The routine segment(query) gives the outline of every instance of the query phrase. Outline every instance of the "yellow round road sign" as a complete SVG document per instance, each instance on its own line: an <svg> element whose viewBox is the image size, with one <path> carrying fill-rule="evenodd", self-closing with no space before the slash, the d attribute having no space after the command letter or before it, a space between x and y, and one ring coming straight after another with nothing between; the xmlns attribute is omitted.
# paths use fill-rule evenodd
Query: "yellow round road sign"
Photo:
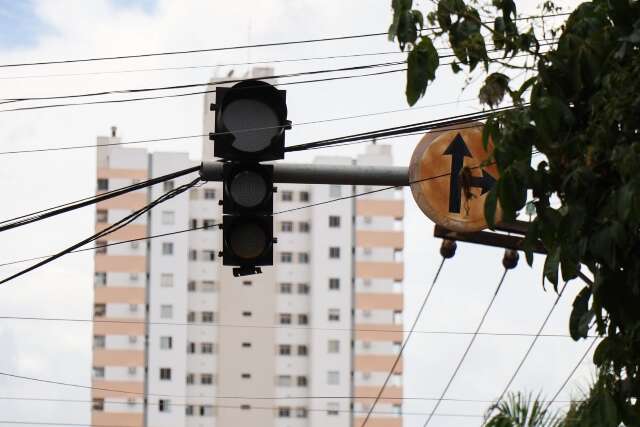
<svg viewBox="0 0 640 427"><path fill-rule="evenodd" d="M484 204L487 192L491 189L499 175L496 165L481 166L489 157L494 147L490 140L486 152L482 143L482 123L473 123L477 126L456 130L454 126L427 133L421 140L414 151L409 168L409 176L413 196L420 209L435 223L453 231L468 232L478 231L488 227L484 215ZM499 207L496 211L496 219L500 218L501 214Z"/></svg>

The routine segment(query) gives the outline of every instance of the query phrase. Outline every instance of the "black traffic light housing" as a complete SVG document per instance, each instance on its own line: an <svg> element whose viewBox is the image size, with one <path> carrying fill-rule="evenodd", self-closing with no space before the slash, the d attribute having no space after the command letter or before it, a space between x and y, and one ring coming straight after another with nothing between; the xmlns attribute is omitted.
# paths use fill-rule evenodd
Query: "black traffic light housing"
<svg viewBox="0 0 640 427"><path fill-rule="evenodd" d="M273 211L273 166L256 163L249 163L232 162L223 164L223 215L230 215L246 214L250 215L272 215Z"/></svg>
<svg viewBox="0 0 640 427"><path fill-rule="evenodd" d="M273 265L273 245L276 241L273 235L273 217L269 215L245 215L241 216L229 215L223 215L223 265L241 266L233 271L235 276L260 272L256 271L255 267Z"/></svg>
<svg viewBox="0 0 640 427"><path fill-rule="evenodd" d="M257 80L246 80L228 88L224 87L216 87L216 104L211 106L215 111L215 133L210 134L209 138L214 140L214 156L225 160L240 161L262 161L284 159L285 130L291 129L291 122L287 120L286 91L277 89L273 86L265 82Z"/></svg>

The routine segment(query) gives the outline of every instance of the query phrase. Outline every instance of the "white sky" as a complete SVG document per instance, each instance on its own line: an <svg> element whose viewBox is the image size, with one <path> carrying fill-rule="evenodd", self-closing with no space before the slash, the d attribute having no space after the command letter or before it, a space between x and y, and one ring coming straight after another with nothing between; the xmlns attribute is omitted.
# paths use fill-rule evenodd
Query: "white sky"
<svg viewBox="0 0 640 427"><path fill-rule="evenodd" d="M385 31L391 19L390 0L374 0L169 1L161 0L153 8L129 7L126 2L51 0L34 2L32 6L41 26L14 29L33 42L0 47L0 63L190 49ZM0 69L0 92L3 98L45 95L207 81L216 70L207 69L49 78L7 79L35 75L253 61L398 50L383 37L347 41L95 63ZM5 113L0 113L0 151L27 148L90 144L116 124L125 141L202 133L202 96L166 100ZM0 220L93 194L95 187L95 151L91 149L0 157ZM0 319L0 371L90 385L91 349L91 324L17 321ZM447 263L417 330L473 331L502 273L502 251L459 243L457 256ZM0 316L19 316L91 318L93 254L87 253L67 257L0 287ZM405 108L403 74L399 74L287 87L290 120L299 122ZM462 93L463 76L453 76L445 66L419 106L460 100L458 104L359 119L297 127L287 134L288 145L474 111L478 108L476 102L462 102L476 97L477 84ZM447 396L468 399L492 399L501 391L528 345L530 338L480 336ZM541 288L540 270L543 260L540 256L531 270L523 261L508 277L484 326L483 331L535 333L556 295ZM470 338L469 336L414 334L405 355L405 397L438 397ZM0 262L52 253L93 233L94 209L87 209L0 234ZM437 267L439 242L432 238L433 225L415 206L408 190L406 194L406 273L405 324L409 326ZM575 343L569 338L541 338L512 388L552 396L582 354L588 342ZM89 423L89 405L80 403L15 402L0 399L0 420ZM88 391L0 377L0 397L13 396L89 399ZM340 60L275 64L276 72L281 73L399 60L401 55ZM566 334L571 303L582 284L571 282L545 332ZM485 403L442 402L441 413L480 415L488 407ZM195 159L200 155L200 141L147 144L151 151L189 151ZM315 155L331 153L352 156L364 150L364 144L286 156L289 161L308 161ZM396 165L406 165L419 137L392 140ZM434 417L430 426L479 426L480 419ZM592 370L589 357L561 398L585 385ZM404 411L428 413L434 402L406 401ZM422 426L425 416L406 415L405 426ZM534 13L537 2L517 1L522 13ZM0 2L0 16L11 16L10 2ZM17 271L17 267L0 267L0 278ZM219 77L230 71L228 67L218 70Z"/></svg>

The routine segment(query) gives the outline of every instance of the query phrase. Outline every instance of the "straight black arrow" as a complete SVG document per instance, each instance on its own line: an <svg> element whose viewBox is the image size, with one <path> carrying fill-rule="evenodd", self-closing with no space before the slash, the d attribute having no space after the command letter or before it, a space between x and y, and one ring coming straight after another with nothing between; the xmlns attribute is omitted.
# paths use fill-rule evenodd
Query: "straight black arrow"
<svg viewBox="0 0 640 427"><path fill-rule="evenodd" d="M450 181L449 204L449 212L454 213L460 213L461 197L461 192L460 173L463 167L464 157L473 157L469 151L464 140L459 132L454 139L449 145L443 153L443 155L451 155L451 172Z"/></svg>

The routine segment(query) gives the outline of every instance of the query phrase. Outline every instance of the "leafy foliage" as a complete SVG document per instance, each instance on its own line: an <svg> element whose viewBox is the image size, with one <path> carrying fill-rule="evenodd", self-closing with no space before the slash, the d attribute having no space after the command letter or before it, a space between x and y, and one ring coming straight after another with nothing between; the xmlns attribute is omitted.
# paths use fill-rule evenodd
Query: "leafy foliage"
<svg viewBox="0 0 640 427"><path fill-rule="evenodd" d="M534 398L531 394L526 395L518 393L516 394L510 394L500 402L489 409L490 413L495 411L496 413L485 423L485 427L562 427L562 420L557 411L553 411L550 407L549 403L542 402L539 396Z"/></svg>
<svg viewBox="0 0 640 427"><path fill-rule="evenodd" d="M574 418L588 413L603 423L575 425L640 425L640 263L640 77L640 2L636 0L595 0L579 4L559 30L551 29L546 36L559 38L556 46L544 52L540 50L539 36L526 21L516 21L517 12L515 0L493 0L481 8L475 0L434 0L438 7L426 15L430 24L439 26L435 33L426 35L419 31L423 24L415 16L411 1L394 0L394 22L390 36L396 38L402 47L409 46L409 60L415 64L408 72L407 101L412 105L423 95L435 77L437 64L433 58L432 39L446 38L456 56L453 72L471 72L480 64L488 75L479 95L481 101L490 107L498 106L507 96L519 108L495 113L485 124L485 144L491 136L495 146L493 157L501 176L487 197L485 215L490 226L494 226L496 206L500 204L505 219L514 218L527 202L527 193L532 194L537 213L526 239L528 264L533 262L533 246L541 241L548 253L544 267L544 278L557 287L559 280L575 280L582 268L589 269L595 280L577 295L570 321L570 333L575 340L585 338L591 328L604 337L593 358L603 379L591 391L589 405L574 406ZM517 88L505 73L489 72L492 65L513 66L513 57L525 53L535 61L535 66L523 67L535 75ZM485 42L488 36L502 57L489 56ZM531 159L534 150L544 154L546 160L534 166ZM542 10L555 11L553 3L545 0ZM486 20L486 11L494 11L492 19Z"/></svg>

